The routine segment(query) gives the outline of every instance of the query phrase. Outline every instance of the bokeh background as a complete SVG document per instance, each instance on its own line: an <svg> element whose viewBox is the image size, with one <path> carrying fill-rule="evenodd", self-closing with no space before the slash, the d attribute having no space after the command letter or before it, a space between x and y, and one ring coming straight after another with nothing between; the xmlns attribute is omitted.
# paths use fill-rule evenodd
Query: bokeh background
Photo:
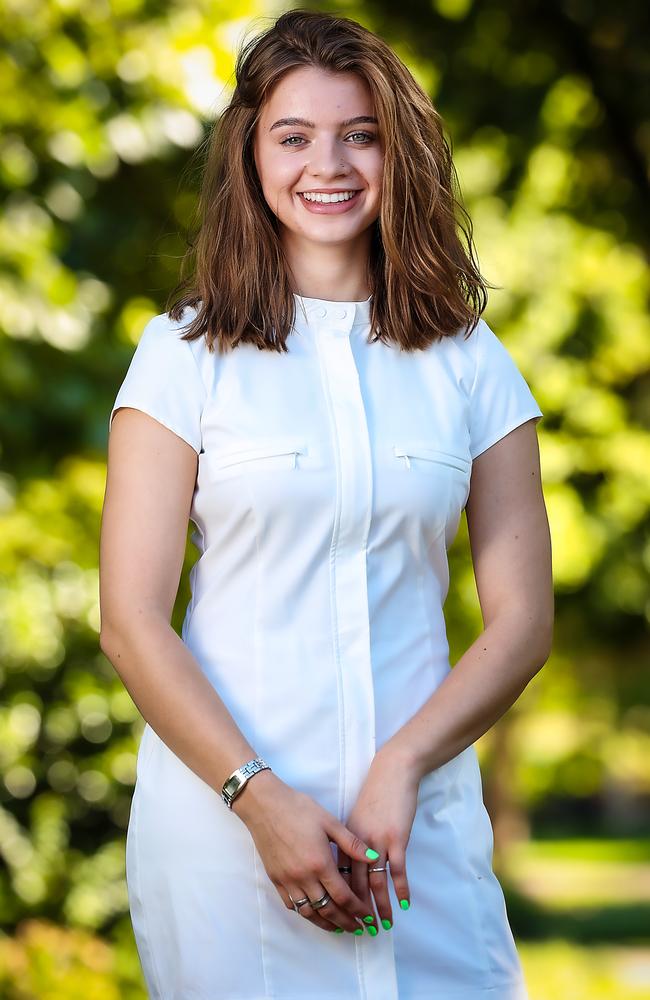
<svg viewBox="0 0 650 1000"><path fill-rule="evenodd" d="M607 1000L650 997L650 590L650 347L647 190L650 149L648 36L643 3L584 0L443 0L357 3L340 1L319 8L352 16L387 38L425 88L445 120L482 270L495 289L485 316L519 363L545 415L538 427L554 557L557 619L554 654L509 712L477 744L495 836L495 859L533 1000ZM267 26L285 6L228 0L0 0L0 113L0 667L0 995L11 1000L139 1000L145 993L128 913L124 863L125 839L142 718L98 645L98 546L109 411L139 336L175 284L200 172L198 148L231 90L235 50L244 37ZM451 552L452 584L446 610L454 663L481 628L464 518ZM180 629L194 552L190 544L173 622Z"/></svg>

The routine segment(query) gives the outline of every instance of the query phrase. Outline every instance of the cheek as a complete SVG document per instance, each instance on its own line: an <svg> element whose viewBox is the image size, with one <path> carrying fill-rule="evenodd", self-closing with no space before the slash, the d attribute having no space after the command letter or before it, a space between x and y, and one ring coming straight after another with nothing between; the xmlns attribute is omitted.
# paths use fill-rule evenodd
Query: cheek
<svg viewBox="0 0 650 1000"><path fill-rule="evenodd" d="M379 182L383 174L384 168L385 158L383 149L379 145L373 146L372 155L368 156L366 169L368 176L372 176L373 179Z"/></svg>
<svg viewBox="0 0 650 1000"><path fill-rule="evenodd" d="M378 190L381 190L382 184L384 164L383 157L379 154L372 168L372 176L374 184Z"/></svg>
<svg viewBox="0 0 650 1000"><path fill-rule="evenodd" d="M273 195L276 200L279 198L282 201L290 199L301 175L300 171L285 162L279 161L275 161L267 171L265 181L265 187L269 193Z"/></svg>

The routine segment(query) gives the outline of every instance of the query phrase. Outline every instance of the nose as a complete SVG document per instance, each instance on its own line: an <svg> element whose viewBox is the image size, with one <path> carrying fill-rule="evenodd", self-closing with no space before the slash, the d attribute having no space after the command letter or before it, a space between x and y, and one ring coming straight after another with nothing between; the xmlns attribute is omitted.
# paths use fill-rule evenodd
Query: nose
<svg viewBox="0 0 650 1000"><path fill-rule="evenodd" d="M315 176L348 174L349 170L345 156L345 152L341 150L338 140L334 138L330 140L320 139L314 144L312 157L308 166L309 172Z"/></svg>

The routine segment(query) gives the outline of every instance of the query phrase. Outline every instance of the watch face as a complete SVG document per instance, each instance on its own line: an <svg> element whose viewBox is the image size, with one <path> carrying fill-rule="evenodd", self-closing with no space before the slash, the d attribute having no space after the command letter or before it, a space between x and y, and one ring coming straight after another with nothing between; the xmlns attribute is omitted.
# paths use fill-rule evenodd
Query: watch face
<svg viewBox="0 0 650 1000"><path fill-rule="evenodd" d="M234 775L227 780L223 787L223 791L226 796L229 803L232 801L236 793L241 786L242 782L239 775Z"/></svg>

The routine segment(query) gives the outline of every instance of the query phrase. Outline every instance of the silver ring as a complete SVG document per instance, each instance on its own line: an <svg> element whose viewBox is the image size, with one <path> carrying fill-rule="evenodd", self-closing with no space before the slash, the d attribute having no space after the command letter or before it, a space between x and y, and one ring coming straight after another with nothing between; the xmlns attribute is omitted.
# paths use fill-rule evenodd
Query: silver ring
<svg viewBox="0 0 650 1000"><path fill-rule="evenodd" d="M376 867L374 868L367 869L371 872L384 872L387 870L386 867Z"/></svg>
<svg viewBox="0 0 650 1000"><path fill-rule="evenodd" d="M295 911L299 913L299 907L310 901L309 900L308 897L304 897L304 898L297 901L294 900L289 892L289 897Z"/></svg>
<svg viewBox="0 0 650 1000"><path fill-rule="evenodd" d="M313 901L309 901L313 909L319 909L330 903L331 897L327 892L317 900Z"/></svg>

